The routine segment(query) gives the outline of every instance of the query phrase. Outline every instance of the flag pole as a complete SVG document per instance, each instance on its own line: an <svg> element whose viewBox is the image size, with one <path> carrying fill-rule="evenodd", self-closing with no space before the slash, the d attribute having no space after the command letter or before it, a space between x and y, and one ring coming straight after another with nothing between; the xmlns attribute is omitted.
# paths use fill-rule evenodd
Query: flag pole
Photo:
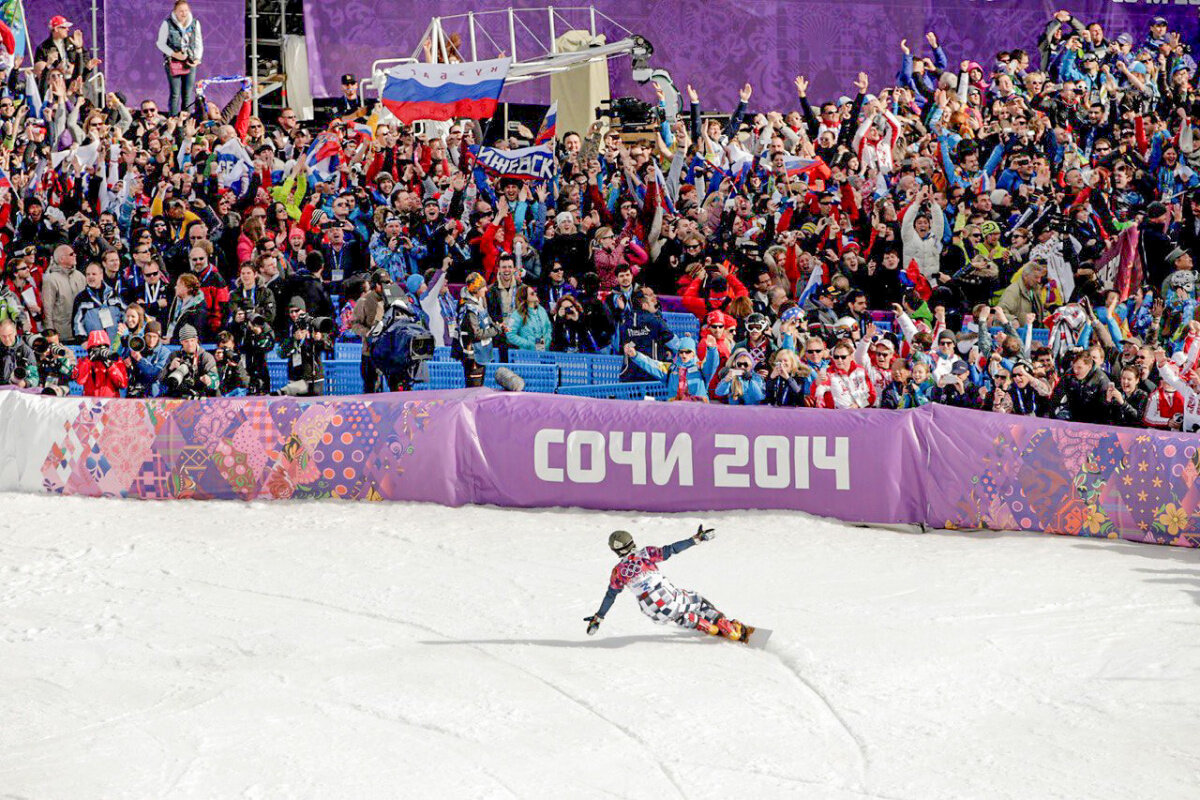
<svg viewBox="0 0 1200 800"><path fill-rule="evenodd" d="M30 34L27 14L24 7L23 0L17 0L17 5L20 10L21 16L21 20L25 29L26 50L29 58L29 67L32 69L34 65L34 51L32 45L32 38Z"/></svg>

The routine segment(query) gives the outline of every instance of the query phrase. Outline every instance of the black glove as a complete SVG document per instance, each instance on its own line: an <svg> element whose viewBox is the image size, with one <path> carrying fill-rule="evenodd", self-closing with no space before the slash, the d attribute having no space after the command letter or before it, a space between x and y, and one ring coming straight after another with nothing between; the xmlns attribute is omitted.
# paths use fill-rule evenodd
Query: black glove
<svg viewBox="0 0 1200 800"><path fill-rule="evenodd" d="M583 619L589 623L586 632L589 636L594 634L599 627L603 617L596 615L594 615Z"/></svg>
<svg viewBox="0 0 1200 800"><path fill-rule="evenodd" d="M695 542L708 541L715 537L714 528L705 528L703 524L698 526L696 534L692 537Z"/></svg>

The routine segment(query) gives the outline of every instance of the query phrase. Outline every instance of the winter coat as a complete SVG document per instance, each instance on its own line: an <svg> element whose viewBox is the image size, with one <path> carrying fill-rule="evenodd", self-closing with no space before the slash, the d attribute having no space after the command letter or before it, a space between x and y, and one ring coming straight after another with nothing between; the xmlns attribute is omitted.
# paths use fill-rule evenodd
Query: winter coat
<svg viewBox="0 0 1200 800"><path fill-rule="evenodd" d="M921 272L927 279L939 271L945 221L944 212L935 202L930 209L931 226L929 234L923 238L915 231L915 221L918 215L916 208L910 206L902 221L901 234L905 264L912 259L916 261Z"/></svg>
<svg viewBox="0 0 1200 800"><path fill-rule="evenodd" d="M522 350L544 350L549 349L552 337L552 325L546 310L540 306L527 310L527 317L523 319L521 314L515 312L508 318L509 330L506 337L510 346ZM540 341L541 347L537 347Z"/></svg>
<svg viewBox="0 0 1200 800"><path fill-rule="evenodd" d="M494 323L485 305L470 295L464 292L458 318L459 336L455 343L460 356L469 356L478 364L490 363L495 357L495 349L492 343L493 338L502 333L502 329Z"/></svg>
<svg viewBox="0 0 1200 800"><path fill-rule="evenodd" d="M784 378L770 377L765 380L764 387L765 394L764 403L770 405L780 407L799 407L805 405L805 399L810 395L811 387L813 382L812 375L806 377L790 376Z"/></svg>
<svg viewBox="0 0 1200 800"><path fill-rule="evenodd" d="M1106 396L1110 381L1099 368L1093 366L1086 377L1080 381L1069 369L1064 375L1057 385L1051 397L1051 413L1056 418L1101 425L1111 416L1106 403Z"/></svg>
<svg viewBox="0 0 1200 800"><path fill-rule="evenodd" d="M159 378L170 359L172 354L168 348L161 343L152 350L144 350L139 360L130 360L132 373L128 375L129 394L144 397L158 397L161 393L161 387L158 382Z"/></svg>
<svg viewBox="0 0 1200 800"><path fill-rule="evenodd" d="M85 357L77 362L73 379L82 386L84 395L91 397L120 397L120 390L125 389L128 384L128 380L124 360L115 360L109 363L94 361Z"/></svg>
<svg viewBox="0 0 1200 800"><path fill-rule="evenodd" d="M622 347L627 342L632 342L639 353L644 354L654 361L662 361L670 358L670 345L676 338L659 314L638 309L627 309L621 320L618 330L618 344ZM634 360L626 358L620 378L623 382L653 380L661 379L658 372L646 372L639 367ZM705 354L698 354L702 359Z"/></svg>
<svg viewBox="0 0 1200 800"><path fill-rule="evenodd" d="M39 382L38 361L30 346L18 337L11 348L0 343L0 385L8 385L15 382L14 371L18 368L24 369L26 374L24 379L27 386L36 386Z"/></svg>
<svg viewBox="0 0 1200 800"><path fill-rule="evenodd" d="M185 325L190 325L195 328L202 341L205 337L208 312L203 294L198 294L183 301L176 297L170 308L169 321L163 337L168 344L179 344L178 334L180 329Z"/></svg>
<svg viewBox="0 0 1200 800"><path fill-rule="evenodd" d="M65 269L58 265L52 265L47 271L43 279L42 292L44 303L44 320L46 325L56 329L64 343L73 343L77 338L72 325L72 316L76 297L87 287L84 275L77 269Z"/></svg>
<svg viewBox="0 0 1200 800"><path fill-rule="evenodd" d="M766 397L766 390L764 381L756 372L752 371L737 377L741 384L741 396L734 398L734 377L728 373L717 384L715 388L715 395L731 405L760 405Z"/></svg>
<svg viewBox="0 0 1200 800"><path fill-rule="evenodd" d="M716 350L711 350L701 365L695 359L685 364L678 358L671 362L654 361L642 353L638 353L634 360L641 369L648 374L658 376L677 399L706 400L708 384L717 367L717 359Z"/></svg>
<svg viewBox="0 0 1200 800"><path fill-rule="evenodd" d="M117 331L124 314L125 303L105 284L99 290L87 287L76 296L72 313L72 329L78 339L85 339L93 330L104 330L108 334L110 342L117 342L119 338Z"/></svg>
<svg viewBox="0 0 1200 800"><path fill-rule="evenodd" d="M813 395L817 406L825 408L867 408L875 405L875 388L864 369L856 363L851 362L849 369L843 372L832 364L826 369L824 377L814 384Z"/></svg>

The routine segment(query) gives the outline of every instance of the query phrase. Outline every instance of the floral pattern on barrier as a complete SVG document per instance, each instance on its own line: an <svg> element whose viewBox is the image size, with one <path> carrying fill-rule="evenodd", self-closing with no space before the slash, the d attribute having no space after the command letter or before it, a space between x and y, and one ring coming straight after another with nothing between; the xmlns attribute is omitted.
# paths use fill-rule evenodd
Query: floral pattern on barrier
<svg viewBox="0 0 1200 800"><path fill-rule="evenodd" d="M41 469L43 487L47 492L152 499L243 499L336 498L374 501L395 496L435 409L444 403L440 399L382 403L363 400L273 400L217 399L190 401L157 399L142 401L83 401L45 457Z"/></svg>
<svg viewBox="0 0 1200 800"><path fill-rule="evenodd" d="M1037 531L1077 536L1115 538L1188 547L1200 546L1200 437L1122 428L1103 428L1065 424L1043 427L1015 423L1004 425L980 455L980 467L970 478L970 488L954 508L954 517L945 521L945 527L976 527Z"/></svg>

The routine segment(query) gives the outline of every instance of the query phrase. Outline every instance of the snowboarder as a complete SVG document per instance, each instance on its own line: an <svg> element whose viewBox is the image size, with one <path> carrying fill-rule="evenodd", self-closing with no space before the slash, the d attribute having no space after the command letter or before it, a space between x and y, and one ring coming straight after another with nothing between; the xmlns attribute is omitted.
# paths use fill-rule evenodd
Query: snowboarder
<svg viewBox="0 0 1200 800"><path fill-rule="evenodd" d="M593 635L620 592L628 586L636 593L640 609L657 624L674 623L682 627L695 629L710 635L720 635L735 641L747 641L754 629L735 620L728 619L708 601L697 593L675 587L659 570L658 564L702 541L712 540L714 530L700 525L695 535L662 548L651 546L638 549L630 533L621 530L615 531L609 536L609 546L621 559L612 571L608 589L597 614L586 618L588 635Z"/></svg>

